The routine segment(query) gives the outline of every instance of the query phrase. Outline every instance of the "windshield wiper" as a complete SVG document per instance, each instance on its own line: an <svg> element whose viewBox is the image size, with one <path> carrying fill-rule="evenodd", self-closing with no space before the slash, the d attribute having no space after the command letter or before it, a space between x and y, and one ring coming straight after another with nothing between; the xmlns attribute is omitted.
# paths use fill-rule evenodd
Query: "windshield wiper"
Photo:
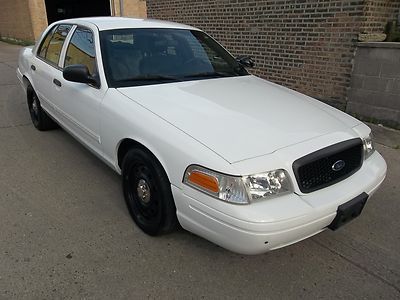
<svg viewBox="0 0 400 300"><path fill-rule="evenodd" d="M182 81L183 79L194 78L220 77L228 77L237 76L239 75L235 73L215 72L199 72L201 73L197 73L186 75L182 77L177 77L165 75L151 74L141 75L133 77L121 79L116 81L120 82L139 81Z"/></svg>
<svg viewBox="0 0 400 300"><path fill-rule="evenodd" d="M141 75L133 77L121 79L122 80L117 80L118 82L135 81L166 81L164 80L171 81L180 81L180 78L172 76L161 75L155 74L148 74L144 75Z"/></svg>
<svg viewBox="0 0 400 300"><path fill-rule="evenodd" d="M239 75L234 73L216 72L202 72L198 73L188 75L185 75L184 78L191 78L208 77L226 77L237 76Z"/></svg>

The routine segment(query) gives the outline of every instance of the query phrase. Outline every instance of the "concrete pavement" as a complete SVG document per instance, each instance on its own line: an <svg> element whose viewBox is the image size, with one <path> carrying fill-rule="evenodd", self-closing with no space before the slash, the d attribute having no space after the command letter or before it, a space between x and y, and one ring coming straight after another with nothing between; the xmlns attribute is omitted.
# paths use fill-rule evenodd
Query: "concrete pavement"
<svg viewBox="0 0 400 300"><path fill-rule="evenodd" d="M327 231L297 244L259 256L244 256L231 253L183 230L165 236L154 238L144 235L132 222L124 203L119 176L110 169L62 130L39 132L31 125L23 93L16 78L15 71L19 47L0 43L0 299L73 299L208 298L215 299L234 298L265 299L334 298L399 299L400 295L400 184L400 152L395 145L378 144L377 147L389 164L388 177L378 193L369 200L360 218L335 232ZM379 142L399 140L399 132L378 128L376 135Z"/></svg>

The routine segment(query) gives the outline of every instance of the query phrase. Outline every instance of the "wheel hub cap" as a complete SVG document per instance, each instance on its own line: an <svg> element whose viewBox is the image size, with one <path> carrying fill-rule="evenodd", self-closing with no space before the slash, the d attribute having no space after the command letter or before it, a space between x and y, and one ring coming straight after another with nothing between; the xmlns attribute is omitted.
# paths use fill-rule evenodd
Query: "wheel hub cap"
<svg viewBox="0 0 400 300"><path fill-rule="evenodd" d="M150 193L150 189L147 183L144 179L140 179L137 186L137 195L140 200L144 203L146 204L150 202L150 198L151 194Z"/></svg>

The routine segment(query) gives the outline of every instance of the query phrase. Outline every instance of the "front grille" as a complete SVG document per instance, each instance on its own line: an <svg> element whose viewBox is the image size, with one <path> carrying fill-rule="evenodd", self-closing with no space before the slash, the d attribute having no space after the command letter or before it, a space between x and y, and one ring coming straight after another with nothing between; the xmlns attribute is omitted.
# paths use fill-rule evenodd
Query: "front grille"
<svg viewBox="0 0 400 300"><path fill-rule="evenodd" d="M293 170L300 189L303 193L309 193L318 190L336 183L352 175L361 167L363 159L363 145L361 139L357 138L351 140L345 141L322 149L305 156L297 160L293 164ZM333 168L335 164L338 168Z"/></svg>

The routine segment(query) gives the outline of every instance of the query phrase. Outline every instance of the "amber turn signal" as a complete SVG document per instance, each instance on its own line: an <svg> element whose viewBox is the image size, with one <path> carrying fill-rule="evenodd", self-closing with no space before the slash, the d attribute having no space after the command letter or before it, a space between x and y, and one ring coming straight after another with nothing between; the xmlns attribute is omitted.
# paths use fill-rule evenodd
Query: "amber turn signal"
<svg viewBox="0 0 400 300"><path fill-rule="evenodd" d="M219 187L217 178L214 177L204 173L197 171L192 171L187 178L189 182L203 188L208 191L214 193L218 193L219 191Z"/></svg>

